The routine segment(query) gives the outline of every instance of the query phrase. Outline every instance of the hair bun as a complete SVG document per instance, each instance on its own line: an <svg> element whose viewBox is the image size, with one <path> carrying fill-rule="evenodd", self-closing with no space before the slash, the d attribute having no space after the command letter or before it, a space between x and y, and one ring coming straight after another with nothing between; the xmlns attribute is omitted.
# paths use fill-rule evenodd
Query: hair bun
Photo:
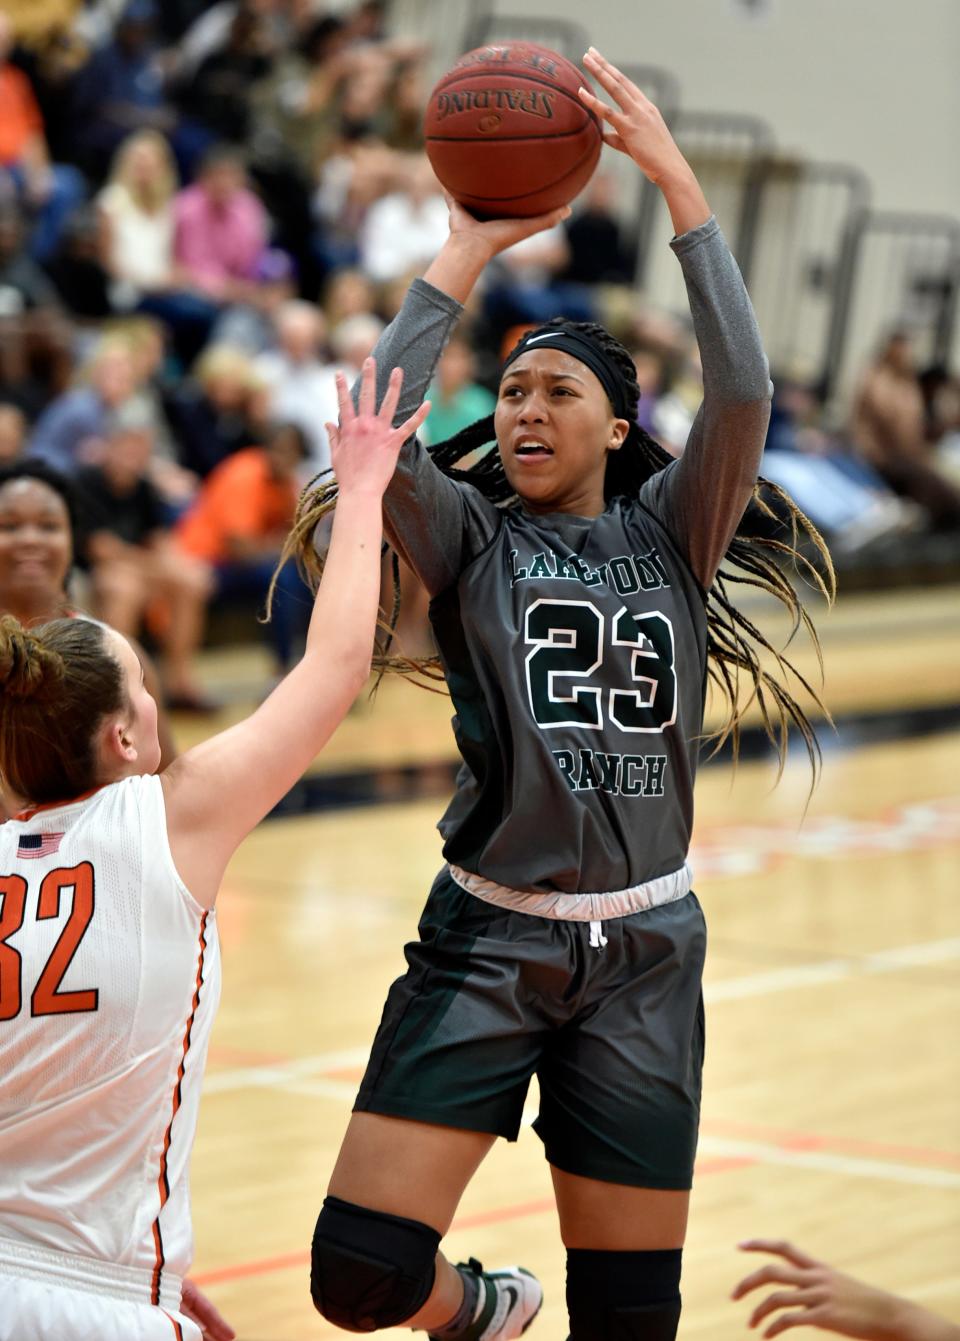
<svg viewBox="0 0 960 1341"><path fill-rule="evenodd" d="M5 615L0 618L0 691L14 699L43 701L54 693L62 681L64 673L64 663L61 654L44 646L42 640L27 630L12 615Z"/></svg>

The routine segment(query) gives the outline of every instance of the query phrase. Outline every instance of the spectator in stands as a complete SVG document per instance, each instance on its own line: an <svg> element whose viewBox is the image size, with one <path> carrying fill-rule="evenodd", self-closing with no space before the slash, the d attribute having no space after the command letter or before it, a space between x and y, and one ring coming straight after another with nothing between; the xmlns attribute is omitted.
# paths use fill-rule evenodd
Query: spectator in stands
<svg viewBox="0 0 960 1341"><path fill-rule="evenodd" d="M11 316L28 310L54 309L59 305L56 292L45 272L26 249L22 213L15 204L0 204L0 316Z"/></svg>
<svg viewBox="0 0 960 1341"><path fill-rule="evenodd" d="M772 410L762 464L762 474L786 490L827 537L835 554L851 553L876 540L910 528L914 520L911 511L867 464L851 458L819 425L820 411L811 390L795 380L775 376Z"/></svg>
<svg viewBox="0 0 960 1341"><path fill-rule="evenodd" d="M12 614L26 627L77 612L77 604L69 592L77 536L76 499L69 481L38 462L22 461L0 467L0 614ZM156 669L140 649L147 687L158 702L158 727L161 745L161 769L175 758L175 750ZM0 820L5 809L0 797Z"/></svg>
<svg viewBox="0 0 960 1341"><path fill-rule="evenodd" d="M173 202L178 186L176 165L167 139L155 130L142 130L128 137L122 142L112 162L108 181L97 197L96 204L100 220L103 262L114 282L114 304L119 311L133 308L143 294L166 290L172 286L174 275L173 255L174 223Z"/></svg>
<svg viewBox="0 0 960 1341"><path fill-rule="evenodd" d="M267 246L267 219L261 203L248 187L242 158L232 147L220 146L211 150L203 160L197 182L181 191L175 200L174 259L193 286L220 305L255 302L257 295L257 270Z"/></svg>
<svg viewBox="0 0 960 1341"><path fill-rule="evenodd" d="M59 240L65 221L84 198L85 186L82 176L73 166L51 163L40 110L28 77L8 61L13 42L12 26L6 13L0 9L0 180L5 176L11 183L24 208L34 216L35 221L30 243L31 256L42 262L52 255Z"/></svg>
<svg viewBox="0 0 960 1341"><path fill-rule="evenodd" d="M96 49L74 81L73 112L78 152L89 175L97 182L104 179L116 150L128 135L138 130L153 129L170 135L175 131L176 117L166 98L162 61L155 26L157 8L153 0L128 0L117 21L112 38Z"/></svg>
<svg viewBox="0 0 960 1341"><path fill-rule="evenodd" d="M266 30L272 46L285 38L286 0L217 0L213 3L194 4L192 20L180 36L176 52L175 76L181 81L191 78L205 60L226 46L234 21L239 13L246 11L266 21Z"/></svg>
<svg viewBox="0 0 960 1341"><path fill-rule="evenodd" d="M174 260L174 199L177 189L177 170L167 139L156 131L144 130L129 137L120 145L112 165L109 181L96 199L100 225L100 255L112 282L111 299L115 311L138 310L155 316L169 328L177 357L184 367L192 363L207 341L219 311L218 304L191 286L186 272L179 269Z"/></svg>
<svg viewBox="0 0 960 1341"><path fill-rule="evenodd" d="M268 341L269 318L279 303L293 294L292 271L289 257L267 246L268 218L262 204L247 184L244 161L235 149L221 145L211 150L203 159L197 183L180 192L175 203L174 258L189 286L217 305L223 314L213 332L213 339L241 345L256 352Z"/></svg>
<svg viewBox="0 0 960 1341"><path fill-rule="evenodd" d="M560 277L570 264L570 249L563 225L557 225L513 245L499 255L489 267L489 283L484 298L484 310L495 340L498 344L505 332L517 325L536 325L548 320L560 311L570 320L593 320L596 314L587 289L581 286L562 282Z"/></svg>
<svg viewBox="0 0 960 1341"><path fill-rule="evenodd" d="M372 204L366 213L360 233L360 266L375 282L382 283L418 272L442 245L448 231L448 208L441 188L425 155L402 156L398 168L399 180L395 189Z"/></svg>
<svg viewBox="0 0 960 1341"><path fill-rule="evenodd" d="M329 153L319 167L316 190L313 197L313 209L317 230L315 245L318 259L325 273L344 266L358 267L360 256L358 238L366 212L374 201L391 189L396 179L396 157L383 141L365 125L342 127Z"/></svg>
<svg viewBox="0 0 960 1341"><path fill-rule="evenodd" d="M249 91L254 114L253 144L268 142L272 152L288 151L304 182L312 182L318 165L329 153L338 125L338 93L349 73L349 60L344 56L348 36L345 21L337 15L322 14L312 22L292 49L280 55L268 75Z"/></svg>
<svg viewBox="0 0 960 1341"><path fill-rule="evenodd" d="M58 248L46 265L46 270L56 289L60 301L75 323L82 327L96 326L113 313L110 290L110 278L102 263L99 233L99 224L95 210L85 205L73 213L66 225Z"/></svg>
<svg viewBox="0 0 960 1341"><path fill-rule="evenodd" d="M425 396L431 403L431 409L421 434L428 442L442 442L455 435L464 428L491 413L497 400L490 390L475 381L476 361L472 347L462 336L454 334L448 342L439 360L433 382Z"/></svg>
<svg viewBox="0 0 960 1341"><path fill-rule="evenodd" d="M331 330L330 345L334 361L330 368L330 377L338 368L350 383L359 378L364 360L369 356L383 329L383 323L375 314L361 313L341 321Z"/></svg>
<svg viewBox="0 0 960 1341"><path fill-rule="evenodd" d="M0 469L10 466L23 456L25 447L27 423L24 413L17 405L7 402L0 402Z"/></svg>
<svg viewBox="0 0 960 1341"><path fill-rule="evenodd" d="M251 115L250 87L269 73L273 54L265 15L249 5L240 5L234 14L224 44L209 53L192 73L180 83L173 96L182 115L198 122L217 140L240 146L244 144L250 131Z"/></svg>
<svg viewBox="0 0 960 1341"><path fill-rule="evenodd" d="M159 605L160 628L157 635L163 652L164 681L170 708L202 712L212 707L200 690L195 677L194 658L202 636L205 607L210 593L209 572L170 543L161 496L150 482L148 473L152 444L148 430L119 427L109 431L103 442L100 463L80 469L76 481L83 538L78 552L90 572L95 607L100 618L126 636L138 636L151 604Z"/></svg>
<svg viewBox="0 0 960 1341"><path fill-rule="evenodd" d="M68 379L70 363L69 333L62 316L57 293L46 274L25 251L21 216L17 206L9 203L0 207L0 392L32 413L40 409L52 391L59 391Z"/></svg>
<svg viewBox="0 0 960 1341"><path fill-rule="evenodd" d="M569 256L562 278L569 283L589 285L601 284L632 285L635 266L635 248L617 216L617 180L613 174L602 170L595 173L572 217L562 225L566 234Z"/></svg>
<svg viewBox="0 0 960 1341"><path fill-rule="evenodd" d="M225 458L251 443L250 399L254 384L253 362L245 352L225 345L210 344L194 365L192 378L177 388L167 401L168 414L180 451L180 463L203 480Z"/></svg>
<svg viewBox="0 0 960 1341"><path fill-rule="evenodd" d="M216 598L247 596L262 604L294 515L299 491L299 475L310 448L306 437L295 424L276 426L264 446L242 450L220 464L207 478L193 506L176 527L175 543L184 555L207 568ZM292 560L285 565L278 578L268 632L279 675L290 665L297 636L304 633L313 601Z"/></svg>
<svg viewBox="0 0 960 1341"><path fill-rule="evenodd" d="M291 300L278 308L274 319L277 347L259 356L254 365L255 372L263 379L270 394L270 411L275 420L296 425L303 433L309 445L310 467L312 474L330 467L330 453L324 424L338 419L338 405L335 386L323 356L326 326L322 312L313 304L300 300Z"/></svg>
<svg viewBox="0 0 960 1341"><path fill-rule="evenodd" d="M862 458L898 493L923 507L934 529L951 529L960 525L960 492L939 470L925 434L925 407L920 383L915 369L909 336L904 331L894 331L887 338L861 380L856 393L851 428L852 441Z"/></svg>
<svg viewBox="0 0 960 1341"><path fill-rule="evenodd" d="M377 305L375 288L370 278L357 267L342 267L331 273L323 289L322 306L329 328L333 328L346 318L357 315L374 313Z"/></svg>
<svg viewBox="0 0 960 1341"><path fill-rule="evenodd" d="M122 340L113 337L103 339L95 349L82 375L81 384L65 392L50 404L35 425L29 441L29 455L68 475L73 474L83 464L96 460L111 426L112 417L132 396L135 389L134 369L129 351Z"/></svg>

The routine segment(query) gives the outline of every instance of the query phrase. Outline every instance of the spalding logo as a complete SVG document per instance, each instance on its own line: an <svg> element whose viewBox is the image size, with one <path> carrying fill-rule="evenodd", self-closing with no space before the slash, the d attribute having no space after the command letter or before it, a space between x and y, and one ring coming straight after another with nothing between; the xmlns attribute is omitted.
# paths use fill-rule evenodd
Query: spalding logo
<svg viewBox="0 0 960 1341"><path fill-rule="evenodd" d="M518 111L544 119L554 119L553 104L556 95L548 90L494 89L442 91L437 96L438 121L452 114L469 111L504 110Z"/></svg>

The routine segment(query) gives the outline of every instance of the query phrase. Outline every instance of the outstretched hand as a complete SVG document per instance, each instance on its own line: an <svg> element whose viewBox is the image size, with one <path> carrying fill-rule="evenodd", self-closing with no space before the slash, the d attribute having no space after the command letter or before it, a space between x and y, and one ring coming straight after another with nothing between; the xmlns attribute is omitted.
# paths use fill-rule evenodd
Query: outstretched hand
<svg viewBox="0 0 960 1341"><path fill-rule="evenodd" d="M430 401L425 401L401 426L393 427L404 374L400 368L393 368L380 408L376 409L376 363L369 357L363 364L358 402L355 408L346 379L342 373L335 374L340 414L339 425L326 424L331 450L333 467L341 494L369 494L382 495L394 472L401 445L419 429L430 410Z"/></svg>
<svg viewBox="0 0 960 1341"><path fill-rule="evenodd" d="M638 87L592 46L584 56L584 66L609 96L613 105L608 104L584 87L579 88L579 97L609 128L604 135L607 144L630 157L647 177L662 190L677 236L706 223L710 216L710 210L696 177L674 140L660 112Z"/></svg>
<svg viewBox="0 0 960 1341"><path fill-rule="evenodd" d="M614 103L613 107L584 87L579 88L579 96L582 102L610 127L604 137L607 144L632 158L651 181L658 182L686 163L659 110L633 82L591 46L584 56L584 65Z"/></svg>
<svg viewBox="0 0 960 1341"><path fill-rule="evenodd" d="M754 1308L748 1323L753 1329L771 1315L777 1314L761 1334L769 1339L793 1327L807 1326L866 1341L883 1341L895 1335L899 1341L947 1341L947 1337L960 1337L960 1329L900 1298L870 1286L818 1261L786 1241L758 1239L740 1243L741 1251L769 1253L780 1259L756 1270L736 1284L731 1297L736 1300L757 1289L768 1285L792 1287L771 1292Z"/></svg>

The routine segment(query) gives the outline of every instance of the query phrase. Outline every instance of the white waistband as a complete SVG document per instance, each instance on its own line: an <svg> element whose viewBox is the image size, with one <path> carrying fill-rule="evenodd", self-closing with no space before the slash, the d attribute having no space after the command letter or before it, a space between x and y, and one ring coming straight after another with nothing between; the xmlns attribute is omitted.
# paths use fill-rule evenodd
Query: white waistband
<svg viewBox="0 0 960 1341"><path fill-rule="evenodd" d="M690 892L692 882L691 868L686 864L677 870L647 882L623 890L593 893L534 892L517 890L504 886L451 864L448 869L455 882L468 892L483 900L514 911L545 918L583 922L600 922L618 918L678 900Z"/></svg>
<svg viewBox="0 0 960 1341"><path fill-rule="evenodd" d="M153 1274L149 1269L124 1266L94 1258L60 1252L0 1236L0 1272L94 1294L120 1298L141 1304L150 1304ZM160 1307L177 1312L181 1309L182 1279L164 1269L161 1276Z"/></svg>

